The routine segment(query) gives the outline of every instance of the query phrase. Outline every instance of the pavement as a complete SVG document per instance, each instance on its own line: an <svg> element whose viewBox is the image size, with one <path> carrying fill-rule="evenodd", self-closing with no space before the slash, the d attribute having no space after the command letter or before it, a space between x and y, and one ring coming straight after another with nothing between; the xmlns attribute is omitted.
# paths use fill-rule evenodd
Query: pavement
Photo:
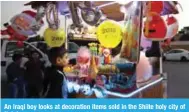
<svg viewBox="0 0 189 112"><path fill-rule="evenodd" d="M164 62L163 65L163 71L167 73L167 97L170 98L189 98L189 62Z"/></svg>

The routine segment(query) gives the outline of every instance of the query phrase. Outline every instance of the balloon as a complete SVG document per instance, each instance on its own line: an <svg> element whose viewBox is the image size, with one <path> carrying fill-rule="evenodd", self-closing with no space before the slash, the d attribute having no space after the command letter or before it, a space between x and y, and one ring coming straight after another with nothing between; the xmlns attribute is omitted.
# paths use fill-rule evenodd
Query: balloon
<svg viewBox="0 0 189 112"><path fill-rule="evenodd" d="M36 30L37 32L41 27L43 25L43 21L41 20L42 21L38 21L35 19L36 13L32 11L28 10L24 11L21 13L15 16L11 19L11 26L15 31L21 35L28 36L36 34ZM38 30L37 30L33 27L38 27Z"/></svg>
<svg viewBox="0 0 189 112"><path fill-rule="evenodd" d="M11 25L7 24L7 26L4 26L7 28L5 30L1 30L1 35L8 35L9 36L8 40L12 40L23 41L27 39L27 37L23 35L20 34L13 29Z"/></svg>
<svg viewBox="0 0 189 112"><path fill-rule="evenodd" d="M107 20L103 22L98 26L97 31L97 36L99 41L101 45L107 48L114 48L121 42L122 38L122 30L120 25L115 22L110 20Z"/></svg>
<svg viewBox="0 0 189 112"><path fill-rule="evenodd" d="M155 12L159 14L162 12L164 6L163 1L151 1L147 2L148 7L146 8L150 8L147 10L150 12Z"/></svg>
<svg viewBox="0 0 189 112"><path fill-rule="evenodd" d="M77 56L77 63L80 65L88 64L90 60L91 55L90 50L86 47L81 47L78 49Z"/></svg>
<svg viewBox="0 0 189 112"><path fill-rule="evenodd" d="M50 3L50 4L47 5L46 14L47 21L49 25L50 28L57 29L59 26L58 12L57 8L55 4Z"/></svg>
<svg viewBox="0 0 189 112"><path fill-rule="evenodd" d="M177 34L179 26L178 23L177 19L175 17L171 16L172 17L168 17L166 20L167 25L167 29L166 40L168 38L172 38Z"/></svg>
<svg viewBox="0 0 189 112"><path fill-rule="evenodd" d="M166 24L163 19L159 14L152 12L151 11L147 17L146 21L144 23L144 36L149 39L155 41L160 41L164 40L167 32L167 28Z"/></svg>
<svg viewBox="0 0 189 112"><path fill-rule="evenodd" d="M48 46L53 47L60 47L65 41L66 36L64 30L65 29L60 29L60 28L56 30L49 28L47 28L44 33L44 39L46 42Z"/></svg>

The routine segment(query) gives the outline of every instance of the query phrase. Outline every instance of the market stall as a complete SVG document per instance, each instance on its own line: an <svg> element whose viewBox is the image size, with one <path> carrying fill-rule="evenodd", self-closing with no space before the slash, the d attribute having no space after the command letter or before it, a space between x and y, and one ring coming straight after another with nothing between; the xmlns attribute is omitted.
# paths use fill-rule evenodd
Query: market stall
<svg viewBox="0 0 189 112"><path fill-rule="evenodd" d="M114 2L105 2L97 1L91 2L59 1L55 2L45 1L34 1L24 5L32 5L30 6L38 12L24 11L20 14L14 17L11 25L6 25L7 30L1 31L2 35L10 35L10 40L17 40L19 45L21 46L23 41L26 41L29 36L36 33L43 25L43 19L45 16L49 27L44 31L44 40L47 45L52 48L64 45L66 49L69 49L68 41L76 43L80 48L76 51L69 51L69 53L77 52L75 60L77 62L61 69L66 73L68 89L71 98L123 98L142 97L147 98L164 97L166 85L166 75L162 69L162 47L169 45L170 39L178 32L178 23L173 14L178 14L177 2L167 1L149 1L145 2L139 1L128 1L124 3ZM63 30L60 26L60 21L59 16L65 16L65 25ZM72 23L66 22L71 19ZM168 15L166 19L162 17L165 16ZM9 33L11 29L13 33Z"/></svg>

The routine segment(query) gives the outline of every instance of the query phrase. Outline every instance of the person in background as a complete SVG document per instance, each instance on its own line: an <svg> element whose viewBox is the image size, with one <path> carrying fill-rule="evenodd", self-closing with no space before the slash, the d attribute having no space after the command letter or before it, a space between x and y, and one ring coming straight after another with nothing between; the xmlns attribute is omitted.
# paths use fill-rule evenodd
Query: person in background
<svg viewBox="0 0 189 112"><path fill-rule="evenodd" d="M20 67L21 62L22 58L22 55L20 54L15 53L12 58L13 62L9 65L8 66L6 70L7 76L8 76L9 90L9 97L12 98L22 98L26 97L24 76L24 69Z"/></svg>
<svg viewBox="0 0 189 112"><path fill-rule="evenodd" d="M50 49L49 54L49 60L51 61L52 65L52 66L48 68L45 74L44 87L44 92L43 92L45 97L50 98L67 98L68 96L68 92L66 76L64 72L63 73L63 68L69 64L69 60L68 53L64 48L65 47L57 47Z"/></svg>
<svg viewBox="0 0 189 112"><path fill-rule="evenodd" d="M38 52L34 51L31 51L31 56L29 56L29 60L30 61L26 62L25 67L26 71L25 78L27 82L27 87L28 97L31 98L31 97L38 98L42 95L41 94L43 86L43 82L44 66L42 61L41 63Z"/></svg>

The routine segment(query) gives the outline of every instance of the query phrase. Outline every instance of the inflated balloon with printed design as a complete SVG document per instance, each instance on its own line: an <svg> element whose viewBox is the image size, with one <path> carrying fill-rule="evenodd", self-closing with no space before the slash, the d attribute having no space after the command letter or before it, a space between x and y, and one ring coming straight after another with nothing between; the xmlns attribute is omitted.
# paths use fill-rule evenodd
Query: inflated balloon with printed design
<svg viewBox="0 0 189 112"><path fill-rule="evenodd" d="M49 28L47 28L44 33L44 39L48 46L53 47L59 47L63 45L65 41L66 36L64 31L65 30L60 28L56 30Z"/></svg>
<svg viewBox="0 0 189 112"><path fill-rule="evenodd" d="M122 38L122 30L120 25L114 21L108 20L103 22L98 26L97 31L97 36L100 43L103 47L110 48L114 48L121 42Z"/></svg>

